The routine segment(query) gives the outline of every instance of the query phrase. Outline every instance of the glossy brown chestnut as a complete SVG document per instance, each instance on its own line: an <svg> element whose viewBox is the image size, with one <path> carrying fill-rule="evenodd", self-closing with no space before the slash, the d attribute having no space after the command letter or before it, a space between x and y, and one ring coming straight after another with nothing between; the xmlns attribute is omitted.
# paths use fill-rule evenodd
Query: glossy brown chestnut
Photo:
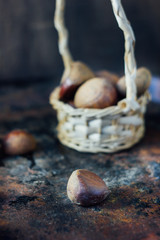
<svg viewBox="0 0 160 240"><path fill-rule="evenodd" d="M15 155L24 154L35 150L36 146L36 141L34 137L29 133L27 131L21 130L13 130L5 136L3 140L4 148L5 153L9 155Z"/></svg>
<svg viewBox="0 0 160 240"><path fill-rule="evenodd" d="M73 99L76 89L85 81L95 76L94 74L88 66L81 62L77 61L78 62L73 62L71 65L70 73L68 75L64 74L64 75L62 78L60 90L60 100L64 101L65 102Z"/></svg>
<svg viewBox="0 0 160 240"><path fill-rule="evenodd" d="M137 91L137 95L140 96L149 88L151 81L151 74L150 72L147 68L143 67L142 67L137 70L136 80L135 78L135 80ZM124 77L120 78L117 84L117 89L119 93L123 96L127 95L126 94L126 88L125 77L123 76Z"/></svg>
<svg viewBox="0 0 160 240"><path fill-rule="evenodd" d="M111 106L115 104L117 100L117 93L115 88L110 82L103 78L94 78L87 81L83 84L80 86L75 95L74 99L74 103L77 108L93 108L100 109Z"/></svg>
<svg viewBox="0 0 160 240"><path fill-rule="evenodd" d="M104 181L98 176L94 173L90 171L84 169L81 169L74 171L71 175L68 181L67 188L67 193L68 197L73 203L84 206L89 206L97 204L101 202L107 197L110 192L107 187Z"/></svg>

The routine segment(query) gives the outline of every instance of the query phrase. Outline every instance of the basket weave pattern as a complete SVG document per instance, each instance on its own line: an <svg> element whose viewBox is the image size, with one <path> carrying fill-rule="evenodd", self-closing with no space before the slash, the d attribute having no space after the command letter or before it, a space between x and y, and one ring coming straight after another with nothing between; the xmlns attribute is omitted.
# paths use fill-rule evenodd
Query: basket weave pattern
<svg viewBox="0 0 160 240"><path fill-rule="evenodd" d="M104 109L77 109L58 100L54 91L50 97L50 102L55 110L56 110L59 123L58 126L58 138L64 145L83 152L115 152L120 150L129 148L140 140L144 134L144 115L149 97L149 93L146 91L138 100L136 97L136 88L135 83L136 71L137 69L134 54L134 48L135 38L130 24L127 19L121 4L121 0L111 0L114 13L119 26L123 31L125 39L125 54L124 63L125 67L126 93L126 98L119 102L118 102L116 106L112 106ZM65 71L70 71L70 63L72 62L72 58L68 48L68 33L64 23L64 14L65 0L57 0L56 4L55 21L55 27L57 28L59 35L59 50L64 62Z"/></svg>
<svg viewBox="0 0 160 240"><path fill-rule="evenodd" d="M57 100L51 94L50 101L54 107L57 111L57 115L59 123L58 126L58 138L63 144L82 152L115 152L120 150L129 148L136 143L143 137L144 133L144 114L146 110L146 106L148 99L148 91L138 101L141 107L135 111L128 111L126 114L123 110L121 106L114 106L104 109L99 110L95 109L75 109L71 106L63 103Z"/></svg>

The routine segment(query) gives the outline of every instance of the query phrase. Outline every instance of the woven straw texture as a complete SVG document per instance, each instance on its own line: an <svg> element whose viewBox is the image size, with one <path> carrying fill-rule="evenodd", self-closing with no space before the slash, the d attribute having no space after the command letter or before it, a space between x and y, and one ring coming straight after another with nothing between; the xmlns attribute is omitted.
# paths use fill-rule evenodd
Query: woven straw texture
<svg viewBox="0 0 160 240"><path fill-rule="evenodd" d="M104 109L78 109L73 107L58 100L59 87L50 94L50 103L57 112L58 122L59 120L58 129L58 137L62 144L82 152L94 152L92 153L101 152L114 152L131 147L143 137L144 133L144 115L149 97L150 97L147 90L138 100L136 96L136 89L135 80L137 68L134 53L135 37L130 24L126 17L120 0L111 0L113 11L119 27L121 28L124 34L125 42L125 50L124 63L126 87L126 98L122 100L115 106L108 107ZM59 51L62 56L63 62L64 62L65 72L69 72L71 63L73 62L72 57L68 48L68 32L64 23L64 16L65 0L56 0L55 25L59 35Z"/></svg>

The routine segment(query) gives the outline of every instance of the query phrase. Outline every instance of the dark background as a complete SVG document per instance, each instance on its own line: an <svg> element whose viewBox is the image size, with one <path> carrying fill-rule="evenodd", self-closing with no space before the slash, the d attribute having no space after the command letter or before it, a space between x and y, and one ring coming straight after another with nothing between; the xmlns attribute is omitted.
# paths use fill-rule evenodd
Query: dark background
<svg viewBox="0 0 160 240"><path fill-rule="evenodd" d="M41 79L46 80L51 78L56 79L60 76L63 70L63 65L58 52L57 41L57 33L53 26L53 20L55 0L0 0L0 81L4 83L15 81L36 81ZM70 48L74 59L81 60L85 62L94 69L107 69L119 73L123 73L123 61L124 47L123 35L118 27L112 11L110 0L66 0L66 24L70 33ZM160 33L159 29L160 21L160 13L159 15L160 4L160 0L143 0L139 1L131 0L122 0L123 5L126 12L127 16L131 23L136 36L136 57L138 66L144 65L150 69L154 75L160 75L160 59L159 55L160 51Z"/></svg>

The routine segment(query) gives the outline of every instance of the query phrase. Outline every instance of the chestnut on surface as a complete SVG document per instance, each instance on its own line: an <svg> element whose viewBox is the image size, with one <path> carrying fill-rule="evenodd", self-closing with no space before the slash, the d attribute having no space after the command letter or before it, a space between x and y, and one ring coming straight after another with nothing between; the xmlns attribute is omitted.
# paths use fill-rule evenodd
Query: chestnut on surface
<svg viewBox="0 0 160 240"><path fill-rule="evenodd" d="M4 148L4 152L9 155L15 155L24 154L35 150L36 146L36 141L34 137L31 134L24 130L13 130L4 137L3 142Z"/></svg>
<svg viewBox="0 0 160 240"><path fill-rule="evenodd" d="M92 78L80 86L75 95L74 99L74 103L77 108L93 108L100 109L111 106L115 104L117 100L117 93L115 88L110 82L103 78Z"/></svg>
<svg viewBox="0 0 160 240"><path fill-rule="evenodd" d="M152 77L150 72L147 68L143 67L142 67L137 70L137 74L135 79L135 83L137 88L137 95L140 96L149 88L151 81L151 77ZM127 95L126 94L126 86L125 77L123 76L124 77L120 78L117 84L117 89L119 93L123 96Z"/></svg>
<svg viewBox="0 0 160 240"><path fill-rule="evenodd" d="M83 63L78 61L71 63L70 72L66 74L63 75L61 83L60 92L60 100L65 101L65 102L73 99L75 92L80 85L85 81L89 79L94 77L95 75L89 67Z"/></svg>
<svg viewBox="0 0 160 240"><path fill-rule="evenodd" d="M71 175L68 181L67 188L67 193L68 197L73 203L84 206L89 206L97 204L101 202L107 197L110 192L104 181L98 176L94 173L85 169L81 169L74 171Z"/></svg>

